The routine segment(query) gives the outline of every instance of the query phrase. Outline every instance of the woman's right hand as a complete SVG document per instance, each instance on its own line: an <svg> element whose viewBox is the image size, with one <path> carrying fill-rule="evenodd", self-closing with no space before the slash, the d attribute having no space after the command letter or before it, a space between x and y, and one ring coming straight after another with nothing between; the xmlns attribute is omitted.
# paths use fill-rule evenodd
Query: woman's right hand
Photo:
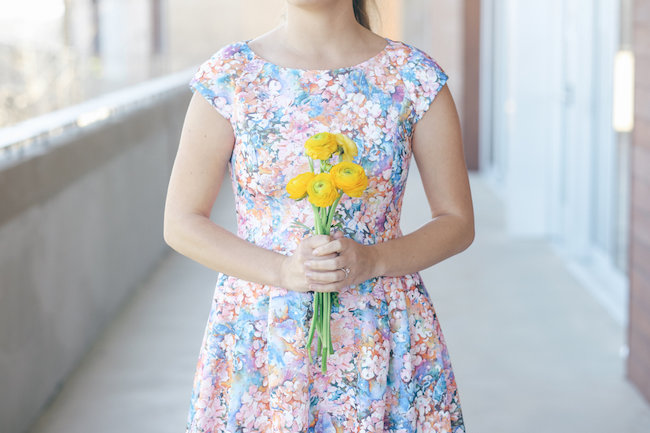
<svg viewBox="0 0 650 433"><path fill-rule="evenodd" d="M292 291L305 292L311 291L306 274L307 269L304 263L310 260L326 259L336 257L336 253L317 256L312 253L314 249L329 242L334 238L330 235L311 235L300 240L296 249L292 255L286 256L282 263L281 275L282 287Z"/></svg>

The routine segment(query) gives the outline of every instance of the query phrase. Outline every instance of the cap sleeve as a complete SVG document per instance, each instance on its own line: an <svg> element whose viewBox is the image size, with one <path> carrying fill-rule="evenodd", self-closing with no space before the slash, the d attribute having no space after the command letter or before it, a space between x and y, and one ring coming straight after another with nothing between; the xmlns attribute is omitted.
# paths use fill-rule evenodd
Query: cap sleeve
<svg viewBox="0 0 650 433"><path fill-rule="evenodd" d="M229 120L233 117L234 109L233 105L235 89L235 81L237 74L237 64L239 63L233 54L232 47L227 46L217 52L201 65L192 78L189 83L190 89L194 92L198 92L225 118Z"/></svg>
<svg viewBox="0 0 650 433"><path fill-rule="evenodd" d="M448 76L436 60L419 49L414 48L407 64L409 72L406 76L411 91L413 124L420 120L428 110L439 92L448 80Z"/></svg>

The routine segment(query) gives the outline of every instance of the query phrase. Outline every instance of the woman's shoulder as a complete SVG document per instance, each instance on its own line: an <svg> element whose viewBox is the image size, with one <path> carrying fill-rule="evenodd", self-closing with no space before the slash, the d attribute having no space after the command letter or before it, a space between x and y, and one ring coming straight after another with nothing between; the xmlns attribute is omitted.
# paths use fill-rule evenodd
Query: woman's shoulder
<svg viewBox="0 0 650 433"><path fill-rule="evenodd" d="M230 119L233 114L232 106L237 85L241 78L247 59L245 53L246 43L241 41L228 44L220 48L206 60L201 63L189 82L190 88L202 94L225 118Z"/></svg>
<svg viewBox="0 0 650 433"><path fill-rule="evenodd" d="M242 65L247 59L247 41L235 41L227 44L219 48L206 60L201 64L201 68L218 69L234 70Z"/></svg>
<svg viewBox="0 0 650 433"><path fill-rule="evenodd" d="M448 80L448 75L435 58L425 51L409 43L398 41L393 41L392 46L390 64L394 67L412 98L419 99L422 94L431 94L435 95Z"/></svg>
<svg viewBox="0 0 650 433"><path fill-rule="evenodd" d="M436 57L410 43L397 40L390 40L391 48L391 61L397 68L409 70L428 69L443 72L442 68L436 59Z"/></svg>
<svg viewBox="0 0 650 433"><path fill-rule="evenodd" d="M412 122L416 123L422 116L448 79L448 75L438 63L434 56L419 48L411 44L399 41L394 41L391 58L391 63L399 75L407 93L414 103L413 108L414 117Z"/></svg>

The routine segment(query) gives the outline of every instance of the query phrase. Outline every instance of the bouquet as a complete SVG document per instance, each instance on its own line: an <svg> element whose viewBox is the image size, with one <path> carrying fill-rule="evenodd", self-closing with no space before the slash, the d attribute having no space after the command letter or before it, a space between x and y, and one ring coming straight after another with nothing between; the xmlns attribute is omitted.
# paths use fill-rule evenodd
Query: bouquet
<svg viewBox="0 0 650 433"><path fill-rule="evenodd" d="M305 143L305 152L309 160L310 171L297 175L287 183L286 189L291 199L300 200L307 198L313 208L315 225L313 229L297 222L295 224L306 228L315 234L324 234L329 235L332 225L342 227L340 220L333 224L336 206L344 193L352 197L360 197L368 184L368 178L362 166L353 162L358 150L355 142L343 134L323 132L311 136ZM334 353L331 341L330 328L331 305L339 306L337 293L325 292L314 292L313 314L308 336L307 346L310 362L313 362L310 348L315 330L319 331L317 352L322 355L321 370L326 373L326 360L328 355ZM314 160L320 160L319 173L314 172ZM334 155L338 155L338 161L334 166L330 160Z"/></svg>

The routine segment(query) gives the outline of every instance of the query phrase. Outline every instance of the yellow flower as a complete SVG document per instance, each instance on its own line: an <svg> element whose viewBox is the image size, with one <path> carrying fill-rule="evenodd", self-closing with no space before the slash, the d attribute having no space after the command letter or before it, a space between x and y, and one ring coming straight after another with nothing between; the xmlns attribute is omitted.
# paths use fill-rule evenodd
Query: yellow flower
<svg viewBox="0 0 650 433"><path fill-rule="evenodd" d="M305 143L306 153L308 156L314 159L325 160L329 159L333 152L337 150L338 145L335 136L328 132L321 132L310 137Z"/></svg>
<svg viewBox="0 0 650 433"><path fill-rule="evenodd" d="M316 206L325 207L332 205L333 203L339 195L332 176L327 172L316 174L308 183L307 188L308 200Z"/></svg>
<svg viewBox="0 0 650 433"><path fill-rule="evenodd" d="M315 174L311 172L306 172L298 175L291 179L286 185L286 189L291 199L299 200L305 197L307 193L307 185L310 180L314 178Z"/></svg>
<svg viewBox="0 0 650 433"><path fill-rule="evenodd" d="M360 197L368 184L368 179L364 170L363 167L355 163L347 161L342 161L333 166L330 172L337 187L350 196L355 197Z"/></svg>
<svg viewBox="0 0 650 433"><path fill-rule="evenodd" d="M344 134L339 133L335 135L335 139L337 143L339 152L341 157L341 161L352 161L357 154L358 151L356 143Z"/></svg>

